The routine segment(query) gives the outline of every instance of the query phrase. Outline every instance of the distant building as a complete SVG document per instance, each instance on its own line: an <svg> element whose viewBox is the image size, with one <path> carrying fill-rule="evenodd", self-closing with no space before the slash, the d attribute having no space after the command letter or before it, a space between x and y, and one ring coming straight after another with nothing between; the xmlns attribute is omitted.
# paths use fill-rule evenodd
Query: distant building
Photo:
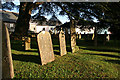
<svg viewBox="0 0 120 80"><path fill-rule="evenodd" d="M29 28L28 32L31 33L38 33L42 30L43 30L44 27L46 31L48 31L52 28L54 28L58 25L59 25L63 24L56 18L58 17L52 16L53 17L49 20L47 20L44 16L40 16L38 13L38 15L32 16L29 23ZM14 32L15 30L15 24L18 18L19 13L12 12L3 10L0 10L0 15L3 15L1 16L0 17L0 18L8 29L10 33Z"/></svg>
<svg viewBox="0 0 120 80"><path fill-rule="evenodd" d="M75 31L76 29L76 33L81 34L79 33L84 34L93 34L95 29L95 27L90 27L92 28L89 27L90 25L85 26L85 28L82 28L82 25L78 25L77 23L76 27ZM56 27L58 28L62 27L65 28L65 26L68 30L69 35L70 33L70 22L67 22L59 26ZM110 30L109 32L108 29L104 29L106 30L101 30L103 31L97 34L104 34L105 31L107 31L107 34L111 34ZM88 30L88 28L89 28L89 29Z"/></svg>
<svg viewBox="0 0 120 80"><path fill-rule="evenodd" d="M1 20L2 20L5 25L5 27L6 25L10 33L14 32L15 30L15 24L19 14L17 13L8 11L0 10L0 16L1 14L0 19Z"/></svg>
<svg viewBox="0 0 120 80"><path fill-rule="evenodd" d="M32 17L29 24L30 24L29 31L29 32L38 33L43 30L44 27L45 29L45 31L49 31L49 30L54 28L59 25L59 27L62 23L56 18L58 17L52 16L48 21L44 16L36 15Z"/></svg>

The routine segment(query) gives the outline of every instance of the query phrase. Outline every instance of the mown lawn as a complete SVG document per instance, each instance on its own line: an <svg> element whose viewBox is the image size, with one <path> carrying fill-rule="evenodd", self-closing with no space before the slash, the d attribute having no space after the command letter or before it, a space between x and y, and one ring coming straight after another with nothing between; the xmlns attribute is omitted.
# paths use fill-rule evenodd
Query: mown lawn
<svg viewBox="0 0 120 80"><path fill-rule="evenodd" d="M120 49L118 45L120 42L115 43L109 42L105 45L107 46L100 45L97 47L92 46L94 45L90 45L94 43L92 41L88 41L78 40L77 43L80 48L81 49L77 52L73 54L70 52L69 51L69 45L67 45L68 53L67 55L61 57L60 55L59 57L59 46L54 40L53 42L55 57L55 61L52 62L42 66L41 64L40 66L40 59L38 53L38 51L35 46L36 44L37 43L32 43L32 49L27 51L23 51L20 43L22 42L18 41L13 41L12 39L11 43L12 49L13 64L14 66L15 78L119 78L120 76ZM114 45L116 44L117 46ZM113 46L108 46L111 45Z"/></svg>

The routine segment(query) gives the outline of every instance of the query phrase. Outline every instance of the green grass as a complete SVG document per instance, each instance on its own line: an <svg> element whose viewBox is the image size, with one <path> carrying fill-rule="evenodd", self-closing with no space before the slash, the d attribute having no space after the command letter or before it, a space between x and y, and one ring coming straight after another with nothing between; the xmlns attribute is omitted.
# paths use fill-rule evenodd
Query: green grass
<svg viewBox="0 0 120 80"><path fill-rule="evenodd" d="M101 45L97 47L91 46L93 41L81 41L83 40L77 41L79 43L77 43L80 48L81 49L77 52L73 54L70 52L68 52L68 54L62 57L58 55L59 51L59 48L58 41L53 40L53 44L55 56L55 61L52 62L42 66L41 64L40 66L40 59L38 53L38 51L35 46L36 46L36 44L33 40L32 45L32 49L27 51L22 51L22 47L20 47L21 43L20 41L11 41L12 49L12 53L14 68L15 78L118 78L120 75L120 50L118 46L114 47L114 46L109 47L107 43L104 47ZM116 45L111 42L109 45ZM69 50L69 45L67 45L67 46Z"/></svg>

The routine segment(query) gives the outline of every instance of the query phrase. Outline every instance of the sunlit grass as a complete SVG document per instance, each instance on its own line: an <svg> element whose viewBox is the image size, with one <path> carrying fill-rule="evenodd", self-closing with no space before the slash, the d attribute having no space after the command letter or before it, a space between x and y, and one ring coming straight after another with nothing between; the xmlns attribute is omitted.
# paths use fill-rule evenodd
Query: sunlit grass
<svg viewBox="0 0 120 80"><path fill-rule="evenodd" d="M14 41L12 41L12 50L13 62L14 66L15 78L117 78L119 77L120 63L120 53L116 51L119 51L119 48L118 50L114 50L112 47L112 53L110 49L111 48L103 47L99 47L89 46L78 45L80 46L80 50L77 52L73 54L72 53L68 51L68 54L63 56L62 57L57 54L56 53L56 52L59 53L59 45L55 44L54 46L53 44L55 56L55 61L52 62L42 66L41 64L40 66L40 59L38 54L38 50L36 49L32 49L28 51L23 51L15 48L19 45L16 46L15 44L18 44L16 40L14 44ZM104 49L103 51L101 50Z"/></svg>

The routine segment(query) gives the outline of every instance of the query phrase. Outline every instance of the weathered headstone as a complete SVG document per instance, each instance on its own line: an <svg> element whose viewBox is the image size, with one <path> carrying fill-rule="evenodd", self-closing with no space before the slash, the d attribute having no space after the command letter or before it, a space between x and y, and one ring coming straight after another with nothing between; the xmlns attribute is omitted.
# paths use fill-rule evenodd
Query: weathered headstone
<svg viewBox="0 0 120 80"><path fill-rule="evenodd" d="M51 62L55 60L53 49L51 37L50 33L46 31L41 31L43 32L40 32L37 36L38 47L41 60L42 65L47 64L49 62Z"/></svg>
<svg viewBox="0 0 120 80"><path fill-rule="evenodd" d="M2 43L2 21L0 21L0 80L2 79L2 45L1 47Z"/></svg>
<svg viewBox="0 0 120 80"><path fill-rule="evenodd" d="M79 35L77 31L77 36L76 34L77 39L79 39Z"/></svg>
<svg viewBox="0 0 120 80"><path fill-rule="evenodd" d="M30 37L25 37L25 50L27 50L31 49L30 44Z"/></svg>
<svg viewBox="0 0 120 80"><path fill-rule="evenodd" d="M94 40L95 35L95 31L92 36L92 40Z"/></svg>
<svg viewBox="0 0 120 80"><path fill-rule="evenodd" d="M13 62L12 61L11 48L10 44L9 33L7 27L3 25L2 30L2 77L3 79L8 78L13 78L14 76Z"/></svg>
<svg viewBox="0 0 120 80"><path fill-rule="evenodd" d="M70 31L71 35L70 33L71 37L71 49L72 53L74 53L79 50L79 48L76 44L76 33L75 29L76 25L76 21L74 20L70 20Z"/></svg>
<svg viewBox="0 0 120 80"><path fill-rule="evenodd" d="M79 35L79 39L81 40L81 32Z"/></svg>
<svg viewBox="0 0 120 80"><path fill-rule="evenodd" d="M30 37L22 37L22 42L23 40L22 44L23 42L22 46L24 47L24 50L28 50L31 49L30 45L31 39L30 41Z"/></svg>
<svg viewBox="0 0 120 80"><path fill-rule="evenodd" d="M108 34L106 38L108 42L110 39L110 35Z"/></svg>
<svg viewBox="0 0 120 80"><path fill-rule="evenodd" d="M59 35L60 48L60 55L62 56L66 54L67 54L66 47L65 35L63 31L62 32L62 27Z"/></svg>

